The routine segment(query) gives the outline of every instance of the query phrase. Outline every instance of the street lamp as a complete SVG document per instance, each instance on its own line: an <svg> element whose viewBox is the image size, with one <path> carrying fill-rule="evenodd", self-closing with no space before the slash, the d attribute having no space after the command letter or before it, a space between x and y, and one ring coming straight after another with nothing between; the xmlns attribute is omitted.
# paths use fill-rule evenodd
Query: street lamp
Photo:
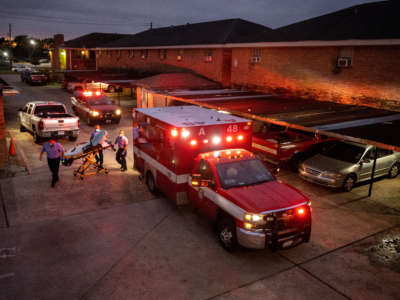
<svg viewBox="0 0 400 300"><path fill-rule="evenodd" d="M35 49L36 41L32 39L30 39L29 42L32 47L32 51L30 53L29 59L32 63L33 52L34 54Z"/></svg>

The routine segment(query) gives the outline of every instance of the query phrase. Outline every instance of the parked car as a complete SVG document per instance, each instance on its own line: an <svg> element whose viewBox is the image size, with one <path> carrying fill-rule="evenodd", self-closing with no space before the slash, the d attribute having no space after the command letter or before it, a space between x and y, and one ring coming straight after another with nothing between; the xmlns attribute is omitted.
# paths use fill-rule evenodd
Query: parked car
<svg viewBox="0 0 400 300"><path fill-rule="evenodd" d="M20 75L21 77L21 81L24 82L25 82L31 85L36 84L47 84L48 79L46 75L41 72L34 70L28 69L24 69L26 70L21 71Z"/></svg>
<svg viewBox="0 0 400 300"><path fill-rule="evenodd" d="M122 111L120 107L112 103L110 99L100 91L78 91L80 90L74 92L74 94L71 98L71 105L74 112L79 115L86 119L88 125L92 125L94 124L103 122L108 123L119 123L120 121Z"/></svg>
<svg viewBox="0 0 400 300"><path fill-rule="evenodd" d="M45 102L37 101L27 103L24 108L20 108L18 116L21 132L28 131L33 132L34 142L39 143L43 137L44 138L68 136L70 141L75 141L79 135L80 122L79 118L68 113L64 104L57 102Z"/></svg>
<svg viewBox="0 0 400 300"><path fill-rule="evenodd" d="M29 67L23 64L13 64L12 68L10 69L14 72L21 72L25 70L30 69Z"/></svg>
<svg viewBox="0 0 400 300"><path fill-rule="evenodd" d="M256 154L258 158L265 162L271 163L275 165L289 165L293 170L297 171L301 162L310 157L318 153L324 146L326 142L334 140L333 138L322 136L287 128L272 124L268 124L256 121L253 126L252 151Z"/></svg>
<svg viewBox="0 0 400 300"><path fill-rule="evenodd" d="M377 158L374 178L387 175L390 178L394 178L399 174L400 162L400 153L385 149L377 148L371 145L366 145L350 142L342 142L336 141L336 143L321 153L304 161L301 165L299 169L300 176L305 180L322 185L335 188L342 188L346 191L351 191L356 183L370 180L375 156L375 151L377 151Z"/></svg>

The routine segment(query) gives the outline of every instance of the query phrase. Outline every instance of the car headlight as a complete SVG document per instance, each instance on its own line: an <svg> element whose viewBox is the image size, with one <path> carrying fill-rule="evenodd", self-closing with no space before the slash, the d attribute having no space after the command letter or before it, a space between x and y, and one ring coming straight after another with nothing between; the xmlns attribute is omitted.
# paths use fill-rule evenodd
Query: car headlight
<svg viewBox="0 0 400 300"><path fill-rule="evenodd" d="M249 213L245 213L244 216L244 220L247 222L252 224L256 226L258 225L262 225L266 224L266 222L264 218L264 215L255 214Z"/></svg>
<svg viewBox="0 0 400 300"><path fill-rule="evenodd" d="M116 115L120 115L121 114L121 110L119 109L118 108L115 112Z"/></svg>
<svg viewBox="0 0 400 300"><path fill-rule="evenodd" d="M342 175L338 173L330 172L323 172L321 175L324 177L336 179L342 177Z"/></svg>
<svg viewBox="0 0 400 300"><path fill-rule="evenodd" d="M93 111L91 112L92 116L96 117L99 116L99 112L95 111Z"/></svg>

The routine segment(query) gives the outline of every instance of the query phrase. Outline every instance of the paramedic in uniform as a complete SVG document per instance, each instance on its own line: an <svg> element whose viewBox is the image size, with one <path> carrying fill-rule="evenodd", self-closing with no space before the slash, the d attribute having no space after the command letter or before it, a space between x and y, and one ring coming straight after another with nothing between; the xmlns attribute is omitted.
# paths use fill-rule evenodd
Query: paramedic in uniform
<svg viewBox="0 0 400 300"><path fill-rule="evenodd" d="M51 187L54 187L55 183L59 180L59 176L58 176L60 161L64 156L65 149L64 148L61 144L52 139L51 139L43 145L40 155L40 160L42 160L43 153L46 152L47 156L48 165L50 170L52 174L52 178Z"/></svg>
<svg viewBox="0 0 400 300"><path fill-rule="evenodd" d="M101 149L99 150L98 151L98 155L96 155L96 162L99 163L101 170L103 167L103 150ZM94 131L91 134L90 139L91 144L93 140L99 133L100 131L100 126L101 125L97 124Z"/></svg>
<svg viewBox="0 0 400 300"><path fill-rule="evenodd" d="M116 160L120 165L121 163L121 171L123 172L127 170L126 163L127 148L128 144L128 140L124 135L124 130L120 130L120 134L117 138L116 137L115 144L117 144L118 148L116 155Z"/></svg>

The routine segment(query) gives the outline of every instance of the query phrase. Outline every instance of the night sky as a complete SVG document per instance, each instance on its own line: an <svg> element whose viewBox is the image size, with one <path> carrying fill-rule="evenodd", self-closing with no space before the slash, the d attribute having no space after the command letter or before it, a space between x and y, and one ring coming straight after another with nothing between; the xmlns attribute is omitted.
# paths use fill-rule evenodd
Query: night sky
<svg viewBox="0 0 400 300"><path fill-rule="evenodd" d="M351 6L369 2L377 2L373 0L203 0L199 1L177 0L77 0L0 0L0 36L6 36L8 32L8 24L12 23L12 36L25 34L30 36L43 38L52 36L57 33L64 33L66 40L88 33L95 32L134 33L148 29L151 21L154 27L160 27L232 18L241 18L275 28Z"/></svg>

